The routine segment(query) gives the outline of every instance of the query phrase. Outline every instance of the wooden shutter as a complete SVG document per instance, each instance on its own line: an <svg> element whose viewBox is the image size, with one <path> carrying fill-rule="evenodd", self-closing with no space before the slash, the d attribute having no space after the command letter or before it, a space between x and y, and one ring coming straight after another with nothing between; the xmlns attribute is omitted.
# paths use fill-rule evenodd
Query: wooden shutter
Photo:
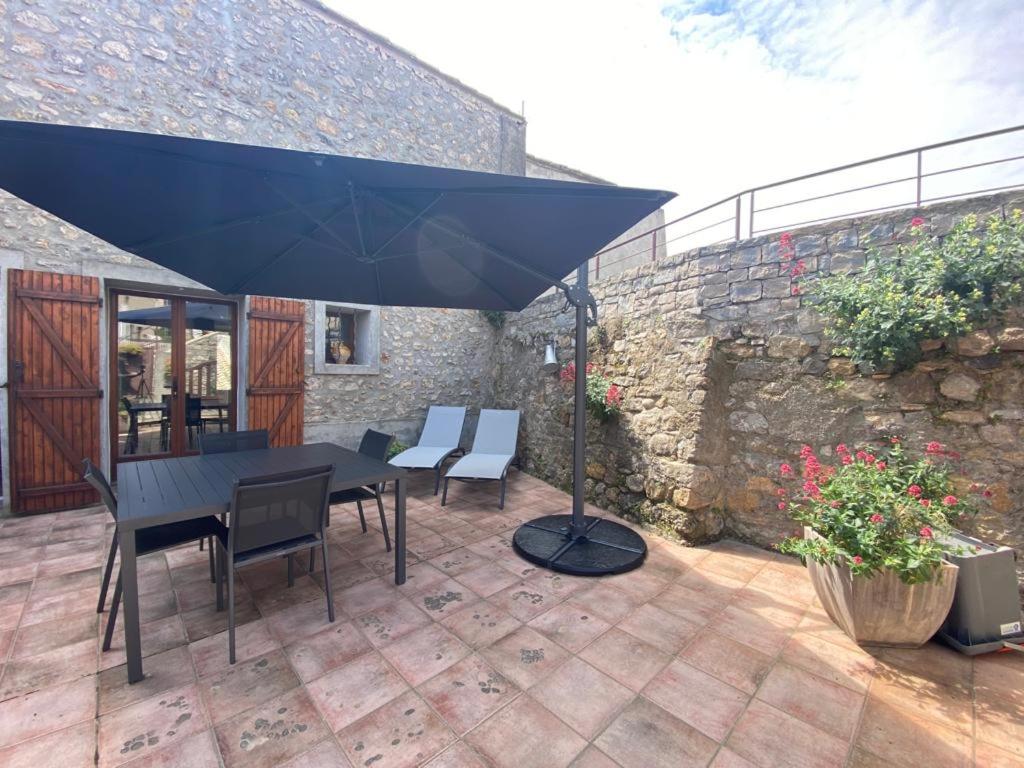
<svg viewBox="0 0 1024 768"><path fill-rule="evenodd" d="M299 445L303 442L304 394L305 306L304 302L252 296L248 316L248 429L268 429L272 446Z"/></svg>
<svg viewBox="0 0 1024 768"><path fill-rule="evenodd" d="M99 332L100 318L99 282L97 278L10 269L8 309L8 371L10 402L11 508L18 512L41 512L85 506L97 502L96 493L82 479L82 460L87 457L100 464L100 412L101 408Z"/></svg>

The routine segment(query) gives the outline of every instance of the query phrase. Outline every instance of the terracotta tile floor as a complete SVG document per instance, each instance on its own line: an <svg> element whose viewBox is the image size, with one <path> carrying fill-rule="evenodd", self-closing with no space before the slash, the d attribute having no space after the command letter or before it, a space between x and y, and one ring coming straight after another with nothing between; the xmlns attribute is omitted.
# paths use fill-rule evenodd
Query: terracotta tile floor
<svg viewBox="0 0 1024 768"><path fill-rule="evenodd" d="M409 504L409 580L396 588L380 531L361 532L353 510L335 506L329 535L338 621L327 623L321 572L301 576L289 591L281 561L241 571L237 665L227 665L226 617L214 610L205 554L193 545L140 561L146 680L127 686L120 631L109 653L98 651L103 625L95 612L100 568L111 530L105 511L90 509L0 522L0 766L295 766L579 768L684 766L1024 766L1024 657L1005 655L971 660L934 644L917 651L859 650L821 612L798 563L733 541L686 549L649 536L651 555L641 571L594 581L540 571L510 550L510 536L521 520L569 508L568 496L520 473L511 479L505 513L496 510L496 488L454 485L446 508L432 495L428 476L414 477Z"/></svg>

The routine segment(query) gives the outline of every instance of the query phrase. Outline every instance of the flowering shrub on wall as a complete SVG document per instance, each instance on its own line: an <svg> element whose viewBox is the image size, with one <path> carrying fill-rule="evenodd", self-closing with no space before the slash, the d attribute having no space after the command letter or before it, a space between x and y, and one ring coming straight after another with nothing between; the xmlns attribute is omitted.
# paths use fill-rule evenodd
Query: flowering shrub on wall
<svg viewBox="0 0 1024 768"><path fill-rule="evenodd" d="M622 398L622 390L603 375L595 372L593 363L587 363L586 398L586 405L589 413L603 423L621 412ZM576 367L572 361L564 365L560 373L561 382L570 383L575 383L576 373Z"/></svg>
<svg viewBox="0 0 1024 768"><path fill-rule="evenodd" d="M911 221L911 243L898 245L896 255L884 257L870 251L866 269L854 276L836 275L823 280L817 290L820 310L826 319L826 333L838 343L837 352L875 369L888 368L899 370L912 366L921 356L920 341L964 335L1000 316L1010 306L1020 302L1024 277L1024 218L1018 209L1005 219L994 215L979 229L977 217L971 214L960 220L944 238L928 237L924 219L916 218Z"/></svg>
<svg viewBox="0 0 1024 768"><path fill-rule="evenodd" d="M956 496L949 465L960 456L937 442L928 443L923 457L914 458L906 452L899 438L892 438L889 447L881 452L866 448L851 452L843 443L835 447L838 466L823 465L809 445L802 448L800 473L789 464L780 465L781 476L789 487L779 487L779 510L788 510L793 519L813 529L821 539L789 538L778 545L779 550L824 564L846 563L855 575L868 576L884 568L896 572L905 584L929 581L938 571L944 549L939 537L950 532L957 522L976 512L975 500ZM991 492L974 485L971 492L989 497Z"/></svg>

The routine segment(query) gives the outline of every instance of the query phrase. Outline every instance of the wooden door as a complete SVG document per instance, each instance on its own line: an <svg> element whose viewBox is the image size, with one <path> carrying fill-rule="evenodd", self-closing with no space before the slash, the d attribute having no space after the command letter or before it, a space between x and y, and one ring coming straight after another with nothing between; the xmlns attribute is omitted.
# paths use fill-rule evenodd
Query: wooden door
<svg viewBox="0 0 1024 768"><path fill-rule="evenodd" d="M10 404L11 506L15 512L41 512L85 506L97 502L96 493L82 479L82 460L87 457L100 464L100 414L101 408L99 332L100 298L98 278L19 270L9 270L8 365Z"/></svg>
<svg viewBox="0 0 1024 768"><path fill-rule="evenodd" d="M248 429L268 429L272 446L299 445L303 443L304 396L305 303L298 301L252 296L248 315Z"/></svg>

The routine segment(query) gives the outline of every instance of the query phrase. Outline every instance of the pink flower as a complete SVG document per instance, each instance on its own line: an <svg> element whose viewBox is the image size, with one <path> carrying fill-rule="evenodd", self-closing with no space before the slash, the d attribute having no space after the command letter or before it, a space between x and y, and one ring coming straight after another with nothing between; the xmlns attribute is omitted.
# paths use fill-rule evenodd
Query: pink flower
<svg viewBox="0 0 1024 768"><path fill-rule="evenodd" d="M930 507L932 502L928 499L920 499L920 504L925 507Z"/></svg>
<svg viewBox="0 0 1024 768"><path fill-rule="evenodd" d="M787 492L785 488L776 488L776 494L781 497L786 495Z"/></svg>
<svg viewBox="0 0 1024 768"><path fill-rule="evenodd" d="M848 465L853 463L854 461L853 457L848 454L843 454L841 458L842 465Z"/></svg>
<svg viewBox="0 0 1024 768"><path fill-rule="evenodd" d="M939 454L943 452L943 448L942 444L936 441L932 441L926 444L926 453L931 454Z"/></svg>
<svg viewBox="0 0 1024 768"><path fill-rule="evenodd" d="M958 498L952 495L948 495L943 498L943 505L950 507L956 505L958 502Z"/></svg>
<svg viewBox="0 0 1024 768"><path fill-rule="evenodd" d="M919 228L925 225L925 220L921 217L914 217L910 224L911 228Z"/></svg>
<svg viewBox="0 0 1024 768"><path fill-rule="evenodd" d="M910 486L907 490L908 494L916 498L920 497L923 491L921 487L915 484Z"/></svg>
<svg viewBox="0 0 1024 768"><path fill-rule="evenodd" d="M841 443L836 446L836 453L841 455L849 452L848 448L845 443Z"/></svg>
<svg viewBox="0 0 1024 768"><path fill-rule="evenodd" d="M863 461L867 461L868 455L864 450L858 450L855 455L856 459Z"/></svg>
<svg viewBox="0 0 1024 768"><path fill-rule="evenodd" d="M800 293L800 289L798 285L793 285L791 289L791 295L799 295Z"/></svg>
<svg viewBox="0 0 1024 768"><path fill-rule="evenodd" d="M871 464L875 462L876 458L874 455L870 454L866 454L864 460L867 464Z"/></svg>
<svg viewBox="0 0 1024 768"><path fill-rule="evenodd" d="M785 510L787 505L783 502L779 502L777 505L778 510Z"/></svg>
<svg viewBox="0 0 1024 768"><path fill-rule="evenodd" d="M802 487L805 493L816 498L821 495L820 487L812 480L806 480Z"/></svg>
<svg viewBox="0 0 1024 768"><path fill-rule="evenodd" d="M787 463L783 463L780 467L780 473L784 476L790 476L793 474L793 470L792 466Z"/></svg>
<svg viewBox="0 0 1024 768"><path fill-rule="evenodd" d="M853 561L854 563L859 565L863 562L863 558L862 557L858 555L853 557Z"/></svg>
<svg viewBox="0 0 1024 768"><path fill-rule="evenodd" d="M984 498L992 498L993 494L993 492L989 489L985 489L982 494Z"/></svg>
<svg viewBox="0 0 1024 768"><path fill-rule="evenodd" d="M925 526L920 529L919 533L922 538L933 538L933 531L929 526Z"/></svg>
<svg viewBox="0 0 1024 768"><path fill-rule="evenodd" d="M611 407L617 407L621 404L622 398L621 390L614 384L612 384L607 391L605 400L607 405Z"/></svg>
<svg viewBox="0 0 1024 768"><path fill-rule="evenodd" d="M799 452L800 457L805 459L809 457L813 456L813 448L809 445L805 444L801 446L800 454Z"/></svg>
<svg viewBox="0 0 1024 768"><path fill-rule="evenodd" d="M879 524L884 522L884 518L880 513L875 513L869 518L871 523Z"/></svg>
<svg viewBox="0 0 1024 768"><path fill-rule="evenodd" d="M897 436L891 436L890 439L891 444L897 445L896 444L901 444L901 439Z"/></svg>
<svg viewBox="0 0 1024 768"><path fill-rule="evenodd" d="M887 463L883 461L879 461L878 463L877 461L876 467L879 471L883 471L887 468Z"/></svg>
<svg viewBox="0 0 1024 768"><path fill-rule="evenodd" d="M779 241L780 245L787 246L791 245L792 240L792 236L790 232L785 232L781 234Z"/></svg>
<svg viewBox="0 0 1024 768"><path fill-rule="evenodd" d="M830 507L834 509L837 509L841 507L841 502L838 500L834 500L830 502Z"/></svg>

